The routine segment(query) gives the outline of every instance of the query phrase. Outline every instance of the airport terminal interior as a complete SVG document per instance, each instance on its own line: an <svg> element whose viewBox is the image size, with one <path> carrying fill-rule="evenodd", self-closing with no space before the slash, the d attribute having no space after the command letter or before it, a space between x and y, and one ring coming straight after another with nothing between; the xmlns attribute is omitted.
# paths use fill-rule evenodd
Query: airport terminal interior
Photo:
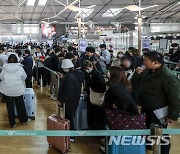
<svg viewBox="0 0 180 154"><path fill-rule="evenodd" d="M176 154L180 153L180 55L180 0L0 0L0 154L125 154ZM130 132L136 130L139 134L129 136L142 138L143 144L133 145L133 139L128 140L130 145L125 145L121 137L121 144L110 144L111 136L97 136L100 131L123 130ZM13 133L29 130L36 131L68 131L97 132L96 136L49 136L7 135ZM130 135L115 135L125 137ZM161 132L168 132L169 135ZM150 140L151 135L155 136Z"/></svg>

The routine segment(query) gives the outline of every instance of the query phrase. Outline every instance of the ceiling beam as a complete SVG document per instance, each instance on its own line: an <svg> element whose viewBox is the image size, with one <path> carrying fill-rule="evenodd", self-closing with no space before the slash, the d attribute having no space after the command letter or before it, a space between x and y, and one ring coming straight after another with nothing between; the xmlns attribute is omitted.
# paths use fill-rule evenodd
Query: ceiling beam
<svg viewBox="0 0 180 154"><path fill-rule="evenodd" d="M104 6L105 4L107 8L108 9L110 10L111 14L112 14L114 19L117 20L117 18L112 11L111 11L109 6L107 5L106 5L106 2L104 0L100 0L104 3Z"/></svg>
<svg viewBox="0 0 180 154"><path fill-rule="evenodd" d="M40 22L42 18L42 16L43 16L46 9L48 5L48 2L46 2L45 7L44 5L43 10L40 16L39 21ZM53 0L51 0L51 1L52 1Z"/></svg>
<svg viewBox="0 0 180 154"><path fill-rule="evenodd" d="M113 1L114 0L111 0L103 6L94 16L90 19L92 21L103 9Z"/></svg>
<svg viewBox="0 0 180 154"><path fill-rule="evenodd" d="M34 12L38 4L38 1L36 1L33 7L33 11L30 13L32 13L30 19L31 22L33 17L34 13Z"/></svg>
<svg viewBox="0 0 180 154"><path fill-rule="evenodd" d="M25 3L22 16L22 21L24 21L25 14L26 12L26 7L27 7L26 3Z"/></svg>
<svg viewBox="0 0 180 154"><path fill-rule="evenodd" d="M177 2L173 2L173 3L168 6L170 7L166 7L167 9L160 14L158 15L153 15L155 16L151 15L151 18L147 21L150 22L151 22L152 19L157 19L161 17L167 12L173 10L175 7L176 9L176 6ZM161 10L163 10L162 8Z"/></svg>
<svg viewBox="0 0 180 154"><path fill-rule="evenodd" d="M179 10L173 13L164 19L166 19L167 22L167 18L168 19L177 14L180 13L180 9L177 9Z"/></svg>
<svg viewBox="0 0 180 154"><path fill-rule="evenodd" d="M172 5L176 3L177 2L171 2L173 3L169 2L171 3L167 4L162 8L157 11L162 11L165 12L162 10L167 9L165 11L169 9ZM157 12L153 14L151 15L153 16L157 15Z"/></svg>
<svg viewBox="0 0 180 154"><path fill-rule="evenodd" d="M117 20L118 20L123 17L123 16L129 12L134 13L134 12L127 10L127 11L123 13L124 14L117 18ZM135 5L136 5L140 4L136 1L134 1ZM142 1L141 3L145 1L143 0Z"/></svg>

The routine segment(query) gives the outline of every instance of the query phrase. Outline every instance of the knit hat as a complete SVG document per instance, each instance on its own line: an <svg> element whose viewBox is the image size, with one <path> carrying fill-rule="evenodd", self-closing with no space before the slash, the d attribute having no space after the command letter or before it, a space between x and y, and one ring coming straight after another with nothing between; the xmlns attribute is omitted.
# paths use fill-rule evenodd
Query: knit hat
<svg viewBox="0 0 180 154"><path fill-rule="evenodd" d="M61 68L65 68L63 69L69 68L73 68L74 66L74 65L70 59L64 59L62 62Z"/></svg>

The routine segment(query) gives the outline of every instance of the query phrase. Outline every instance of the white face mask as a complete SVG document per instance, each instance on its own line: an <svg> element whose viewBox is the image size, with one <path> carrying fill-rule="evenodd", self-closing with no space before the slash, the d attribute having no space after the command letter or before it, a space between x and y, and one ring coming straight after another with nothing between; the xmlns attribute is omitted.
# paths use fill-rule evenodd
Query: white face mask
<svg viewBox="0 0 180 154"><path fill-rule="evenodd" d="M124 55L120 54L119 53L118 58L122 58L123 56Z"/></svg>
<svg viewBox="0 0 180 154"><path fill-rule="evenodd" d="M91 73L93 69L89 69L85 71L89 74L90 73Z"/></svg>
<svg viewBox="0 0 180 154"><path fill-rule="evenodd" d="M63 68L63 71L66 73L70 72L69 71L69 69L67 68Z"/></svg>

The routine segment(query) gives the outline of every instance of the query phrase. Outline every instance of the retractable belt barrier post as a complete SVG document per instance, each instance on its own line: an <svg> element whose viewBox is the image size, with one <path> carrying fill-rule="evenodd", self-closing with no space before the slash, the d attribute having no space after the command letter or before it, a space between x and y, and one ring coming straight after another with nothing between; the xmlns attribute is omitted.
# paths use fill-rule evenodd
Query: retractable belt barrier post
<svg viewBox="0 0 180 154"><path fill-rule="evenodd" d="M158 144L158 137L162 137L163 133L163 128L160 126L156 124L152 124L151 127L151 135L152 135L156 136L152 139L155 141L155 144L153 144L153 154L161 154L161 147L159 142Z"/></svg>
<svg viewBox="0 0 180 154"><path fill-rule="evenodd" d="M60 81L60 77L58 73L44 66L44 68L50 72L51 79L50 92L51 94L53 90L54 87L54 97L57 101L57 97L59 88Z"/></svg>

